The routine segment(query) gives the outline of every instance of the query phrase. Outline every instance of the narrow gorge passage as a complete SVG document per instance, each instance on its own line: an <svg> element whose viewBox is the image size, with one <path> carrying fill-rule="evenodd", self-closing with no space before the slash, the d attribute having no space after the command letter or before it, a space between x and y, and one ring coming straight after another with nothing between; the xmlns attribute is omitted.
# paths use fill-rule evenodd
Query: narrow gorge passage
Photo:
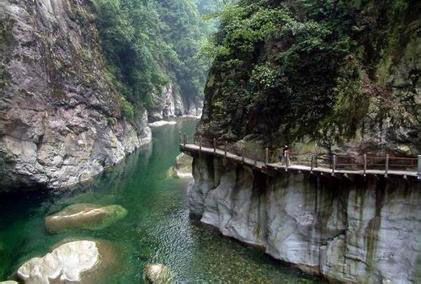
<svg viewBox="0 0 421 284"><path fill-rule="evenodd" d="M51 247L64 241L86 239L103 240L113 245L121 260L116 271L105 280L99 274L100 283L139 283L142 278L143 266L148 263L164 263L174 272L176 282L199 283L203 282L234 283L241 281L257 283L273 283L280 279L286 283L309 283L318 282L284 266L262 252L247 247L234 240L226 238L195 221L190 219L186 192L188 184L191 180L176 179L167 175L178 154L179 130L192 136L197 120L183 120L176 124L153 129L153 143L130 156L120 164L75 191L51 196L30 195L0 198L0 215L4 217L0 219L0 279L5 280L18 269L23 262L33 257L45 255ZM127 210L127 216L103 230L89 231L80 229L52 234L47 232L44 223L45 216L57 212L70 205L92 203L99 205L119 205Z"/></svg>

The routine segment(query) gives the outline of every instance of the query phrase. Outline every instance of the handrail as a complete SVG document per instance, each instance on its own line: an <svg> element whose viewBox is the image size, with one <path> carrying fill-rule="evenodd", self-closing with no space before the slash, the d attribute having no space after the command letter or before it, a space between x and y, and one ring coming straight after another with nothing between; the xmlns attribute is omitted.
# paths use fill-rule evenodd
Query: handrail
<svg viewBox="0 0 421 284"><path fill-rule="evenodd" d="M368 173L383 174L386 178L390 173L394 174L398 173L406 178L407 175L412 175L416 174L417 178L421 181L421 155L414 157L395 157L388 154L381 156L368 155L366 154L355 156L343 154L326 154L316 153L294 154L287 153L287 155L282 163L278 160L274 161L274 156L278 157L279 149L272 150L265 147L263 160L259 160L255 158L246 157L245 147L238 153L232 153L228 151L226 141L218 149L217 139L213 138L211 143L204 144L200 135L199 138L199 146L193 140L193 145L188 143L187 135L183 134L181 144L185 148L189 145L197 146L198 152L210 152L205 149L209 149L215 154L221 155L225 158L236 157L243 163L251 164L256 167L269 167L282 168L286 171L292 168L308 167L304 169L312 172L316 170L328 170L333 176L337 173L348 172L353 173L358 172L365 176Z"/></svg>

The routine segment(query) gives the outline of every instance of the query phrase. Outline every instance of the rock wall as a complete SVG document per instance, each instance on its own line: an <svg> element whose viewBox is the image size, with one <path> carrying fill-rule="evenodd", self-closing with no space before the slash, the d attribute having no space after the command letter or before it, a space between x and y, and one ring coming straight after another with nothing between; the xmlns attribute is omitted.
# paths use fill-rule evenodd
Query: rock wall
<svg viewBox="0 0 421 284"><path fill-rule="evenodd" d="M202 112L201 102L188 101L180 95L175 86L171 82L162 89L161 94L152 94L152 102L153 106L149 110L149 121L153 123L154 122L168 119L186 115L191 116L196 116L200 117Z"/></svg>
<svg viewBox="0 0 421 284"><path fill-rule="evenodd" d="M274 148L286 144L291 145L305 141L316 142L327 151L336 150L361 153L386 151L391 154L412 156L421 153L421 51L420 22L421 1L311 1L259 1L246 0L239 3L237 12L232 11L232 17L221 25L219 44L229 51L214 60L206 85L203 115L197 132L210 140L214 138L231 143L242 140L254 140ZM250 32L263 33L267 30L266 22L252 21L264 16L273 21L273 27L276 33L247 42L247 47L236 41L237 35ZM345 49L335 55L333 51L334 40L348 38L354 47L342 54ZM317 41L314 37L323 33L310 31L315 25L322 27L332 26L331 35ZM289 23L281 16L272 16L287 8L293 21ZM302 34L294 30L299 25ZM309 23L309 32L303 32ZM306 45L310 42L315 44L310 48Z"/></svg>
<svg viewBox="0 0 421 284"><path fill-rule="evenodd" d="M351 180L343 177L319 176L311 176L303 174L285 173L273 178L253 171L247 167L227 162L217 158L203 156L194 158L193 166L194 184L189 190L189 202L191 214L200 217L202 222L218 228L223 235L235 238L243 242L261 247L269 254L275 258L295 265L306 272L320 275L329 279L349 283L419 283L421 279L421 188L420 182L398 178L366 177L356 177Z"/></svg>
<svg viewBox="0 0 421 284"><path fill-rule="evenodd" d="M0 5L0 191L30 188L37 186L52 188L65 188L86 180L102 172L105 168L118 162L138 147L150 141L151 133L147 125L147 115L145 111L137 110L134 118L129 120L124 118L121 111L124 100L113 88L107 77L106 65L99 42L93 16L90 12L89 1L54 0L20 1L4 0Z"/></svg>

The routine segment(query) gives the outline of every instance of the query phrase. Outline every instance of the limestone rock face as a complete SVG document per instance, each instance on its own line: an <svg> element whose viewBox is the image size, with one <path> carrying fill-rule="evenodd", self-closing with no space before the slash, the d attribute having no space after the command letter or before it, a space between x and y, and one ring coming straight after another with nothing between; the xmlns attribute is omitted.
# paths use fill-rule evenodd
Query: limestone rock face
<svg viewBox="0 0 421 284"><path fill-rule="evenodd" d="M183 116L196 117L200 117L202 113L202 103L199 98L194 101L188 101L180 95L175 86L171 83L167 84L160 93L153 93L152 96L153 106L148 111L148 117L150 123L154 123L173 118Z"/></svg>
<svg viewBox="0 0 421 284"><path fill-rule="evenodd" d="M109 255L102 251L101 247L97 242L91 241L76 241L64 244L55 249L51 252L42 257L33 258L25 263L18 269L17 274L19 280L25 283L35 283L39 284L58 283L94 283L89 280L89 274L105 268L110 262Z"/></svg>
<svg viewBox="0 0 421 284"><path fill-rule="evenodd" d="M129 153L151 140L151 132L147 125L147 116L145 112L137 111L135 117L129 121L123 118L121 110L122 97L115 91L106 77L105 61L103 57L89 5L86 1L50 0L31 1L27 2L5 0L0 3L0 184L1 190L13 190L39 186L51 188L65 188L87 180L103 171L107 167L120 161Z"/></svg>
<svg viewBox="0 0 421 284"><path fill-rule="evenodd" d="M350 283L419 283L421 279L421 240L418 236L421 232L421 185L413 180L395 179L391 178L384 180L373 177L357 178L352 181L340 178L308 176L290 173L271 178L240 165L224 164L222 160L210 157L197 157L193 164L194 184L189 190L190 213L200 217L202 222L216 227L226 236L235 238L246 243L263 247L267 253L276 258L295 265L304 271L321 275L329 279Z"/></svg>
<svg viewBox="0 0 421 284"><path fill-rule="evenodd" d="M160 264L147 264L149 265L145 265L144 270L143 278L147 283L156 284L165 284L172 283L172 279L173 277L170 269L164 265Z"/></svg>
<svg viewBox="0 0 421 284"><path fill-rule="evenodd" d="M58 233L62 231L73 229L98 230L103 229L123 218L127 215L127 210L118 205L101 206L93 204L75 204L67 207L61 211L45 218L45 223L47 230L51 233Z"/></svg>
<svg viewBox="0 0 421 284"><path fill-rule="evenodd" d="M156 94L152 94L152 98L154 107L149 110L149 121L152 122L160 121L165 119L174 118L183 114L184 112L184 105L179 95L175 91L173 86L171 83L164 87L161 93Z"/></svg>
<svg viewBox="0 0 421 284"><path fill-rule="evenodd" d="M181 153L181 154L177 156L175 164L170 170L171 175L178 178L192 178L192 166L193 158L188 155Z"/></svg>

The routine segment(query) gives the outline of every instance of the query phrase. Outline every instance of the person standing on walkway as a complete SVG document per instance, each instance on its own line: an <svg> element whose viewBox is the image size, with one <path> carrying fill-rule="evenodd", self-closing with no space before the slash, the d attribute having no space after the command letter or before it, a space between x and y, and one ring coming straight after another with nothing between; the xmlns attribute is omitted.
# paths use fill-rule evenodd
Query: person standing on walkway
<svg viewBox="0 0 421 284"><path fill-rule="evenodd" d="M289 149L288 145L285 145L282 150L282 156L280 156L280 162L283 163L287 164L288 163L289 165Z"/></svg>

